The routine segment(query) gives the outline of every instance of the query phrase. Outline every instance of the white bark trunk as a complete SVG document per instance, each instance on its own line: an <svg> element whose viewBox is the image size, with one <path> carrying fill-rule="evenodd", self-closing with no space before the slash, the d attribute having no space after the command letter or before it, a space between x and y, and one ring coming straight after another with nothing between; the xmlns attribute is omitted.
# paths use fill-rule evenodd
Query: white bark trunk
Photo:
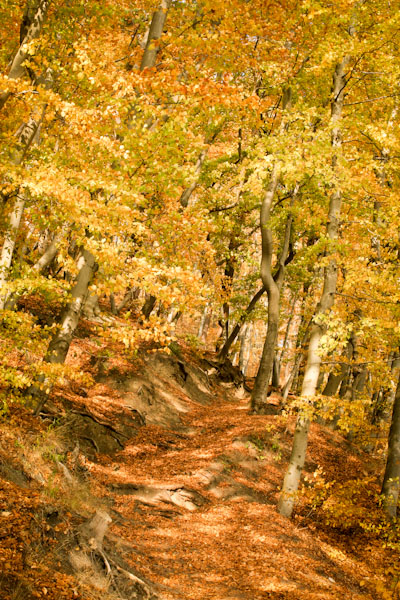
<svg viewBox="0 0 400 600"><path fill-rule="evenodd" d="M7 232L6 231L0 258L0 310L4 309L6 303L10 293L7 289L7 284L9 272L11 267L12 259L15 247L17 235L20 226L21 220L25 205L25 198L21 196L18 196L11 214L10 217L10 226Z"/></svg>
<svg viewBox="0 0 400 600"><path fill-rule="evenodd" d="M27 52L29 42L36 38L40 35L45 17L50 4L51 0L42 0L39 4L35 14L30 24L23 40L13 59L8 76L11 79L16 79L20 78L25 74L25 70L23 64L28 55ZM9 92L4 92L0 94L0 111L12 93Z"/></svg>
<svg viewBox="0 0 400 600"><path fill-rule="evenodd" d="M158 10L154 13L147 38L146 45L143 55L140 67L140 71L146 68L151 68L155 66L156 59L159 48L159 40L162 35L168 11L173 0L162 0Z"/></svg>
<svg viewBox="0 0 400 600"><path fill-rule="evenodd" d="M325 330L325 326L319 317L327 315L333 306L337 280L337 268L336 261L332 258L325 272L323 291L321 297L320 302L316 310L311 331L307 360L302 387L301 394L307 404L311 405L317 386L320 371L321 357L318 352L320 341ZM283 516L291 517L302 471L305 462L310 422L306 407L299 412L296 424L291 455L278 504L278 510ZM341 144L341 133L338 125L343 111L344 91L346 84L345 69L348 63L349 58L345 57L336 67L333 79L333 96L331 108L331 120L333 124L332 137L332 148L339 148ZM336 240L338 236L338 224L341 206L341 194L340 189L336 189L330 199L327 229L327 236L330 241ZM331 167L335 168L336 162L335 156Z"/></svg>
<svg viewBox="0 0 400 600"><path fill-rule="evenodd" d="M25 205L26 199L18 193L17 198L10 216L10 223L9 228L5 234L0 257L0 310L3 310L9 296L9 293L6 288L17 237ZM45 104L37 114L32 114L27 123L23 124L19 131L18 147L13 156L11 161L17 166L22 164L28 151L35 139L38 130L44 117L47 106ZM50 70L46 72L46 86L50 88L53 82Z"/></svg>

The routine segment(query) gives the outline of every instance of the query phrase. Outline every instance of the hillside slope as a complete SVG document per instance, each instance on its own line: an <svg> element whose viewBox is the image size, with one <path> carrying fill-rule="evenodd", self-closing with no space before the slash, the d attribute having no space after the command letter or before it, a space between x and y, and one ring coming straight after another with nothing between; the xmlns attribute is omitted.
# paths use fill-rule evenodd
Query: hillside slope
<svg viewBox="0 0 400 600"><path fill-rule="evenodd" d="M99 599L151 598L169 600L356 599L360 598L383 599L396 597L396 553L384 548L377 538L356 528L327 528L304 498L293 522L276 514L276 503L289 450L293 419L281 415L257 416L248 415L248 395L234 370L221 372L211 357L201 359L181 349L177 356L160 353L145 355L123 368L103 364L97 372L95 385L79 393L60 389L40 421L18 406L2 418L2 438L0 444L0 598L10 600L34 598ZM339 434L314 424L306 470L310 477L320 467L328 480L345 481L368 475L364 453L350 446Z"/></svg>

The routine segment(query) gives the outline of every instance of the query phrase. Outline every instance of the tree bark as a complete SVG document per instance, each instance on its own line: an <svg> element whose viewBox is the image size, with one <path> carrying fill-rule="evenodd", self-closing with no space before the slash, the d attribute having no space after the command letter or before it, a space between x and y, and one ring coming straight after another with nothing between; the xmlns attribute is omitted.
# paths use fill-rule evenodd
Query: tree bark
<svg viewBox="0 0 400 600"><path fill-rule="evenodd" d="M325 331L325 327L322 318L329 313L334 303L337 280L337 267L336 260L332 257L325 271L323 290L319 304L316 309L310 337L307 360L302 387L301 395L310 406L316 391L320 370L321 357L318 353L320 341ZM310 418L305 408L299 412L296 424L291 455L278 504L279 513L287 517L291 517L303 467L306 455L310 422ZM332 139L332 147L338 149L341 145L341 133L338 125L343 111L344 91L347 82L345 72L350 57L346 56L336 67L333 79L333 96L331 105ZM338 228L342 199L340 190L337 186L330 198L327 231L327 236L330 241L338 239ZM336 158L334 155L331 168L335 169Z"/></svg>
<svg viewBox="0 0 400 600"><path fill-rule="evenodd" d="M180 203L182 208L186 208L188 205L191 197L198 185L200 177L202 167L206 158L210 148L213 142L221 130L223 125L220 125L212 135L205 140L207 146L201 151L195 166L195 178L191 184L182 192L180 199Z"/></svg>
<svg viewBox="0 0 400 600"><path fill-rule="evenodd" d="M142 313L145 319L149 319L150 315L153 310L156 303L157 299L155 296L151 295L147 295L145 302L142 308Z"/></svg>
<svg viewBox="0 0 400 600"><path fill-rule="evenodd" d="M206 340L208 327L210 320L211 308L209 304L206 304L204 308L199 326L198 333L197 335L200 340Z"/></svg>
<svg viewBox="0 0 400 600"><path fill-rule="evenodd" d="M350 369L350 363L353 357L355 345L356 343L354 335L352 335L349 340L346 346L345 353L345 362L340 362L340 371L333 371L329 374L327 382L325 387L322 393L325 396L333 396L337 394L342 383L345 379Z"/></svg>
<svg viewBox="0 0 400 600"><path fill-rule="evenodd" d="M151 68L155 66L156 59L159 48L159 41L162 35L168 11L173 0L162 0L158 10L154 12L147 39L140 67L140 71L146 68Z"/></svg>
<svg viewBox="0 0 400 600"><path fill-rule="evenodd" d="M54 259L58 251L58 247L63 234L60 233L55 235L53 239L44 252L38 261L32 266L32 270L38 273L42 273L51 263Z"/></svg>
<svg viewBox="0 0 400 600"><path fill-rule="evenodd" d="M278 169L275 167L268 190L264 197L261 209L260 221L262 242L261 277L268 296L268 326L260 364L251 398L251 412L256 413L260 413L264 404L265 397L272 371L273 361L278 330L279 312L279 290L277 285L272 276L271 264L273 251L272 240L272 232L268 227L272 203L278 182Z"/></svg>
<svg viewBox="0 0 400 600"><path fill-rule="evenodd" d="M223 362L227 358L230 349L232 345L235 341L240 332L244 322L254 309L258 301L262 296L266 290L264 286L258 290L251 300L244 313L234 327L228 338L225 343L221 349L219 354L218 359Z"/></svg>
<svg viewBox="0 0 400 600"><path fill-rule="evenodd" d="M6 289L9 273L11 266L18 233L26 201L25 197L18 193L14 206L10 215L10 222L8 230L6 231L0 256L0 310L4 309L10 294ZM41 115L35 119L32 115L29 119L28 122L21 127L19 135L19 142L18 147L12 158L12 162L17 166L21 165L25 157L28 150L32 144L39 127L43 119L46 108L46 104L42 109Z"/></svg>
<svg viewBox="0 0 400 600"><path fill-rule="evenodd" d="M239 357L239 369L245 378L247 375L250 359L251 349L253 337L254 330L254 326L253 322L245 325L243 332L241 334L240 339L241 343Z"/></svg>
<svg viewBox="0 0 400 600"><path fill-rule="evenodd" d="M78 263L80 269L71 292L71 300L66 307L62 314L60 321L60 325L50 342L44 361L53 364L60 364L64 363L75 331L78 324L82 309L88 294L89 285L92 278L98 267L92 254L86 250L82 250Z"/></svg>
<svg viewBox="0 0 400 600"><path fill-rule="evenodd" d="M271 384L272 388L277 389L280 387L280 373L281 367L279 357L276 351L274 357L273 362L272 377Z"/></svg>
<svg viewBox="0 0 400 600"><path fill-rule="evenodd" d="M400 486L400 374L399 376L395 396L388 442L388 453L382 488L383 502L383 508L389 517L394 520L397 514L397 508Z"/></svg>
<svg viewBox="0 0 400 600"><path fill-rule="evenodd" d="M42 273L51 263L55 257L58 251L58 244L61 238L61 234L57 234L42 255L38 261L32 266L32 270L38 273ZM18 296L15 292L10 294L6 294L4 298L0 302L0 308L4 308L6 310L15 310L17 304Z"/></svg>
<svg viewBox="0 0 400 600"><path fill-rule="evenodd" d="M195 166L195 178L191 185L186 188L182 193L180 199L180 203L183 208L186 208L188 205L191 197L193 193L198 185L202 166L203 165L208 152L210 145L202 150Z"/></svg>
<svg viewBox="0 0 400 600"><path fill-rule="evenodd" d="M245 363L246 349L247 351L246 345L248 334L249 324L245 323L242 329L239 337L240 343L240 348L238 356L238 363L239 369L243 374L243 367Z"/></svg>
<svg viewBox="0 0 400 600"><path fill-rule="evenodd" d="M273 251L272 232L269 226L269 222L272 202L278 182L278 171L276 167L271 178L269 188L264 198L261 209L260 221L262 242L261 278L268 295L268 318L267 331L260 363L251 397L251 413L263 413L268 387L272 374L278 334L280 305L280 295L284 277L286 259L288 255L291 231L292 215L288 216L283 246L279 260L279 267L276 277L273 276L271 267ZM293 196L298 192L294 191Z"/></svg>
<svg viewBox="0 0 400 600"><path fill-rule="evenodd" d="M82 309L89 292L89 284L98 267L92 254L88 251L83 249L78 260L78 266L80 268L73 287L71 291L71 300L65 308L61 316L59 326L51 340L44 358L44 362L52 364L63 364L66 357L81 315ZM50 390L46 383L44 376L38 377L38 384L31 386L29 392L36 403L33 413L37 416L42 409L49 395Z"/></svg>
<svg viewBox="0 0 400 600"><path fill-rule="evenodd" d="M39 36L42 30L44 20L50 4L51 0L41 0L38 5L34 16L29 15L29 23L24 37L19 48L16 53L13 59L8 76L11 79L16 79L20 78L25 74L25 70L23 64L28 55L26 51L28 43ZM12 93L5 91L0 94L0 110L1 110ZM26 10L24 16L25 20L28 16L28 10ZM24 30L21 24L21 37L22 37Z"/></svg>

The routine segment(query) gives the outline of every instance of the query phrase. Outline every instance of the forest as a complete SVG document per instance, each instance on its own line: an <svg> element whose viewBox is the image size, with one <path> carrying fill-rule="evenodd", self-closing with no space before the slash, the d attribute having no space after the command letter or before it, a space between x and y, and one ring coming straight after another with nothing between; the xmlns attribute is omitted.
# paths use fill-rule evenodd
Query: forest
<svg viewBox="0 0 400 600"><path fill-rule="evenodd" d="M0 0L0 429L0 599L19 600L34 598L98 600L225 600L400 599L398 498L400 490L400 10L393 0L116 0Z"/></svg>

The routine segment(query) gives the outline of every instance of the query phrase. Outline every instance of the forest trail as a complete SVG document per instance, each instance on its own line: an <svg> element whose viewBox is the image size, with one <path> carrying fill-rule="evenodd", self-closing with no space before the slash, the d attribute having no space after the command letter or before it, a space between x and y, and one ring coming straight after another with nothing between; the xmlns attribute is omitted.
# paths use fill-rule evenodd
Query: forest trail
<svg viewBox="0 0 400 600"><path fill-rule="evenodd" d="M398 2L374 0L315 1L121 0L94 1L0 0L0 144L0 600L248 600L343 599L400 600L400 290L400 203L400 36ZM268 386L275 391L266 407Z"/></svg>
<svg viewBox="0 0 400 600"><path fill-rule="evenodd" d="M107 490L105 498L113 497L114 534L132 544L131 560L137 569L151 581L159 583L161 596L166 599L223 600L300 599L381 598L374 583L378 581L375 564L378 548L363 540L360 534L332 536L332 532L317 531L310 512L291 521L277 514L276 505L284 468L289 455L294 420L288 428L286 417L248 415L249 395L234 384L213 380L208 403L203 405L181 395L180 401L190 403L190 409L182 418L182 427L175 432L156 425L143 426L136 438L113 458L103 457L93 468L92 473ZM309 476L319 466L338 480L346 470L346 478L357 477L364 468L362 456L353 451L340 435L315 425L310 440L310 458L305 467Z"/></svg>
<svg viewBox="0 0 400 600"><path fill-rule="evenodd" d="M98 599L216 600L377 599L396 598L390 591L394 578L376 570L395 564L395 554L382 548L382 543L358 529L341 531L324 526L302 499L293 521L277 514L276 503L289 453L294 419L277 414L258 416L248 414L249 394L235 379L235 372L220 373L212 359L197 358L187 352L177 356L157 353L138 360L131 370L101 369L95 385L82 395L73 394L70 388L59 391L49 409L62 413L60 399L71 411L52 433L21 408L4 425L0 456L1 491L0 500L2 548L0 552L0 598L10 600L35 598ZM71 558L81 543L82 522L100 508L113 519L104 540L104 556L134 573L144 583L124 595L111 575L106 577L100 573L108 565L97 560L96 575L86 579ZM312 427L306 472L309 477L320 466L329 480L354 479L364 472L363 452L352 447L337 433L316 425ZM133 414L137 432L115 453L115 432L127 431L128 413ZM72 414L84 416L86 429L67 426ZM79 437L81 449L78 457L74 437ZM96 414L97 429L88 425ZM94 580L99 591L88 590ZM61 438L65 451L56 450ZM138 408L141 412L141 424L137 426ZM99 447L112 450L98 453Z"/></svg>

